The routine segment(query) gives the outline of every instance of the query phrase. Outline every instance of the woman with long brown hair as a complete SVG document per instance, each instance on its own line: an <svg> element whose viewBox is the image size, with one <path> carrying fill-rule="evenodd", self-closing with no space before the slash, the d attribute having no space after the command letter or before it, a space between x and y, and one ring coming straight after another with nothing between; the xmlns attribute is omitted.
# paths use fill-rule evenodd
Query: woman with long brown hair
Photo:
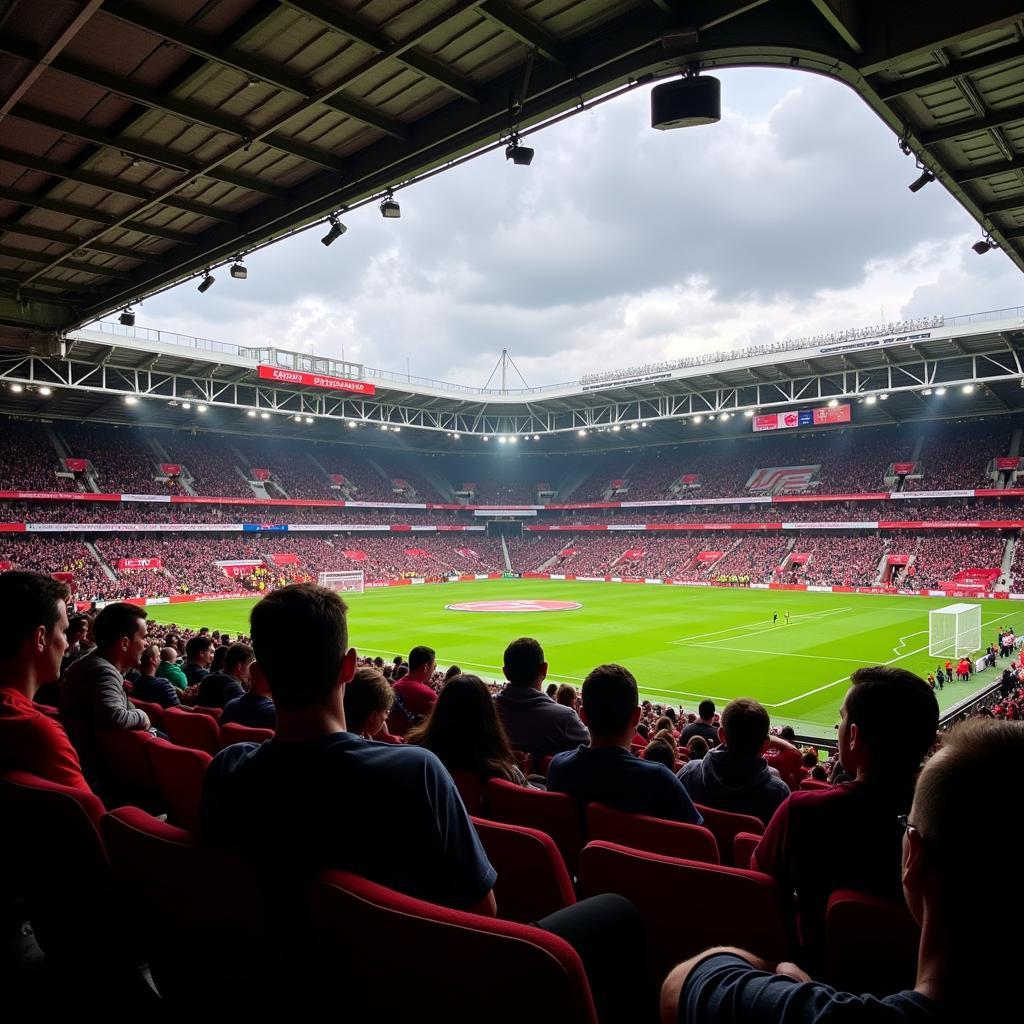
<svg viewBox="0 0 1024 1024"><path fill-rule="evenodd" d="M495 777L523 785L527 784L525 776L515 763L507 735L498 717L493 698L488 687L477 675L459 674L446 682L428 719L410 731L406 738L408 743L421 746L433 752L451 773L459 771L475 774L483 781Z"/></svg>

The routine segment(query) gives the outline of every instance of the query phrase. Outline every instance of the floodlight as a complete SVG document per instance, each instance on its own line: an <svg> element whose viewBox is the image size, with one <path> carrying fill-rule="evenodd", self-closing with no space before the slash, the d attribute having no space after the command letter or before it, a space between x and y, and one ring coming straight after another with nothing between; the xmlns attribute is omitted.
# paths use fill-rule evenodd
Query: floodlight
<svg viewBox="0 0 1024 1024"><path fill-rule="evenodd" d="M517 134L513 133L511 140L505 151L505 156L507 160L511 160L515 165L524 166L529 166L532 162L535 152L533 148L521 145Z"/></svg>
<svg viewBox="0 0 1024 1024"><path fill-rule="evenodd" d="M975 385L970 383L962 385L961 391L966 394L975 391Z"/></svg>
<svg viewBox="0 0 1024 1024"><path fill-rule="evenodd" d="M945 387L940 387L935 389L935 395L940 396L940 397L945 395L947 390Z"/></svg>
<svg viewBox="0 0 1024 1024"><path fill-rule="evenodd" d="M868 395L865 400L866 404L871 405L877 403L877 397L874 395Z"/></svg>
<svg viewBox="0 0 1024 1024"><path fill-rule="evenodd" d="M320 240L325 247L329 246L346 232L347 226L340 222L336 216L332 215L329 219L330 227L327 234Z"/></svg>
<svg viewBox="0 0 1024 1024"><path fill-rule="evenodd" d="M235 262L230 268L230 276L235 279L243 280L247 279L247 268L240 262Z"/></svg>
<svg viewBox="0 0 1024 1024"><path fill-rule="evenodd" d="M383 217L389 219L393 219L400 218L401 214L400 204L394 199L391 191L389 189L384 199L380 204L380 211Z"/></svg>
<svg viewBox="0 0 1024 1024"><path fill-rule="evenodd" d="M919 191L927 184L935 180L935 176L929 169L924 169L919 177L912 183L908 187L911 192L915 193Z"/></svg>
<svg viewBox="0 0 1024 1024"><path fill-rule="evenodd" d="M694 416L692 421L696 424L700 424L703 420L703 416L699 414Z"/></svg>
<svg viewBox="0 0 1024 1024"><path fill-rule="evenodd" d="M828 407L833 408L837 407L839 403L837 399L833 398L828 401Z"/></svg>
<svg viewBox="0 0 1024 1024"><path fill-rule="evenodd" d="M42 396L47 397L52 394L52 389L47 386L43 386L39 388L39 394Z"/></svg>
<svg viewBox="0 0 1024 1024"><path fill-rule="evenodd" d="M720 80L714 77L693 75L689 77L659 85L651 91L651 127L661 130L703 125L718 122L721 117L721 95Z"/></svg>
<svg viewBox="0 0 1024 1024"><path fill-rule="evenodd" d="M120 325L128 327L134 327L135 323L135 313L129 306L119 315L119 320Z"/></svg>
<svg viewBox="0 0 1024 1024"><path fill-rule="evenodd" d="M579 429L577 432L579 437L584 437L587 435L587 431L584 429Z"/></svg>
<svg viewBox="0 0 1024 1024"><path fill-rule="evenodd" d="M354 421L350 420L349 422L348 420L348 427L351 428L356 428L358 424Z"/></svg>
<svg viewBox="0 0 1024 1024"><path fill-rule="evenodd" d="M207 271L204 276L197 289L200 294L204 293L212 287L215 282L215 278Z"/></svg>
<svg viewBox="0 0 1024 1024"><path fill-rule="evenodd" d="M314 422L313 417L309 416L305 416L305 423L307 424L311 424Z"/></svg>
<svg viewBox="0 0 1024 1024"><path fill-rule="evenodd" d="M181 405L182 409L187 410L191 410L191 403L186 400Z"/></svg>
<svg viewBox="0 0 1024 1024"><path fill-rule="evenodd" d="M10 390L14 393L20 393L24 390L22 385L18 383L10 384Z"/></svg>
<svg viewBox="0 0 1024 1024"><path fill-rule="evenodd" d="M263 420L269 420L270 418L270 414L265 411L260 413L260 418Z"/></svg>
<svg viewBox="0 0 1024 1024"><path fill-rule="evenodd" d="M252 418L256 418L257 414L256 410L252 409L247 410L247 417Z"/></svg>
<svg viewBox="0 0 1024 1024"><path fill-rule="evenodd" d="M986 233L985 237L972 245L973 251L980 255L984 254L991 250L999 247L997 242L992 239L990 234Z"/></svg>
<svg viewBox="0 0 1024 1024"><path fill-rule="evenodd" d="M133 406L137 404L137 398L132 395L125 395L123 400L126 405Z"/></svg>

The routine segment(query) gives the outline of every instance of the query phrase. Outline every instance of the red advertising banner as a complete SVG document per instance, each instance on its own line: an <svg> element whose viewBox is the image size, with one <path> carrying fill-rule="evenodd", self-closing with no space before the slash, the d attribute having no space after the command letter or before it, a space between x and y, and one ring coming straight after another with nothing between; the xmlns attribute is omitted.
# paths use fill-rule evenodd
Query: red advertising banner
<svg viewBox="0 0 1024 1024"><path fill-rule="evenodd" d="M400 478L394 478L392 482L393 482L394 487L404 490L408 485L407 480Z"/></svg>
<svg viewBox="0 0 1024 1024"><path fill-rule="evenodd" d="M270 478L270 473L269 469L263 468L252 468L250 471L253 479L259 481L266 481Z"/></svg>
<svg viewBox="0 0 1024 1024"><path fill-rule="evenodd" d="M637 560L643 557L644 553L644 549L638 548L632 548L623 553L622 558L630 560Z"/></svg>
<svg viewBox="0 0 1024 1024"><path fill-rule="evenodd" d="M117 564L117 568L122 570L153 569L162 568L162 561L160 557L153 557L149 558L123 558L118 560Z"/></svg>
<svg viewBox="0 0 1024 1024"><path fill-rule="evenodd" d="M610 481L611 488L616 489L621 488L625 486L625 480L621 479L614 479Z"/></svg>
<svg viewBox="0 0 1024 1024"><path fill-rule="evenodd" d="M719 551L711 551L709 550L700 552L697 557L697 562L713 562L718 560L723 556L723 552Z"/></svg>
<svg viewBox="0 0 1024 1024"><path fill-rule="evenodd" d="M356 561L367 561L367 556L365 552L361 550L356 550L343 550L342 554L351 560Z"/></svg>
<svg viewBox="0 0 1024 1024"><path fill-rule="evenodd" d="M893 474L900 476L905 476L913 473L916 467L916 463L912 462L897 462L893 464Z"/></svg>
<svg viewBox="0 0 1024 1024"><path fill-rule="evenodd" d="M13 564L9 561L0 561L0 572L5 572L13 569Z"/></svg>
<svg viewBox="0 0 1024 1024"><path fill-rule="evenodd" d="M88 460L81 458L65 458L64 461L65 467L69 470L75 473L80 473L85 471L88 464Z"/></svg>
<svg viewBox="0 0 1024 1024"><path fill-rule="evenodd" d="M1018 470L1020 463L1019 457L998 457L995 459L996 469L1002 471L1007 471Z"/></svg>
<svg viewBox="0 0 1024 1024"><path fill-rule="evenodd" d="M790 556L790 564L806 564L810 559L810 555L806 553L795 553Z"/></svg>
<svg viewBox="0 0 1024 1024"><path fill-rule="evenodd" d="M820 407L812 410L814 425L819 425L851 422L851 406L847 404L831 407Z"/></svg>
<svg viewBox="0 0 1024 1024"><path fill-rule="evenodd" d="M330 474L329 478L332 484L341 485L346 483L346 478L341 474Z"/></svg>
<svg viewBox="0 0 1024 1024"><path fill-rule="evenodd" d="M692 473L682 475L679 482L685 486L694 486L699 485L702 481L702 477L700 474Z"/></svg>
<svg viewBox="0 0 1024 1024"><path fill-rule="evenodd" d="M906 554L896 554L888 556L887 564L891 566L904 566L908 564L910 555Z"/></svg>
<svg viewBox="0 0 1024 1024"><path fill-rule="evenodd" d="M220 567L225 574L232 578L250 575L254 569L260 566L261 562L237 562L229 564L222 564Z"/></svg>
<svg viewBox="0 0 1024 1024"><path fill-rule="evenodd" d="M261 364L258 368L258 378L288 384L294 384L348 392L368 396L374 396L376 392L375 386L368 383L325 375L287 369Z"/></svg>
<svg viewBox="0 0 1024 1024"><path fill-rule="evenodd" d="M181 471L181 464L166 463L162 463L158 466L163 474L170 477L175 477L180 475Z"/></svg>
<svg viewBox="0 0 1024 1024"><path fill-rule="evenodd" d="M299 564L300 559L298 555L293 553L276 553L271 555L273 563L278 566Z"/></svg>

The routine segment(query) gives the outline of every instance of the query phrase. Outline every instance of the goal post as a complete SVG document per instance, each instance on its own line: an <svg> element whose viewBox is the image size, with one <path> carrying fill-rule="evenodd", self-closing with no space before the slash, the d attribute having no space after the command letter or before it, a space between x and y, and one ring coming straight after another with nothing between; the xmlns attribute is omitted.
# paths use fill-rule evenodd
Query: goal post
<svg viewBox="0 0 1024 1024"><path fill-rule="evenodd" d="M340 592L364 592L365 575L363 571L333 571L318 573L318 583L322 586Z"/></svg>
<svg viewBox="0 0 1024 1024"><path fill-rule="evenodd" d="M979 651L982 646L982 638L981 605L960 603L929 611L929 655L933 657L958 657Z"/></svg>

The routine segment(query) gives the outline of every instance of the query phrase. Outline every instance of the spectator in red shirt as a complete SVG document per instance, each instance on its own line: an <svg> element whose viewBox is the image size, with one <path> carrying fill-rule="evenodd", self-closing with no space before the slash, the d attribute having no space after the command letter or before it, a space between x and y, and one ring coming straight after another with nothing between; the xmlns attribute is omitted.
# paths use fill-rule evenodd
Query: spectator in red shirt
<svg viewBox="0 0 1024 1024"><path fill-rule="evenodd" d="M394 684L395 702L387 722L389 730L393 735L404 736L412 726L420 723L430 714L437 700L437 693L426 682L431 679L436 667L436 653L432 648L420 645L411 649L408 660L408 673Z"/></svg>
<svg viewBox="0 0 1024 1024"><path fill-rule="evenodd" d="M785 892L796 892L796 911L804 963L810 970L820 965L825 908L830 894L837 889L852 889L890 900L900 900L899 852L902 833L896 817L908 813L920 764L934 743L939 715L936 697L925 681L909 671L891 666L877 666L854 671L841 711L838 741L841 766L854 779L830 790L795 792L775 812L753 856L752 866L777 878Z"/></svg>
<svg viewBox="0 0 1024 1024"><path fill-rule="evenodd" d="M82 773L78 755L60 724L33 704L33 697L39 685L56 681L67 646L65 631L68 626L66 602L71 598L66 584L44 575L26 572L8 572L0 575L0 620L4 624L0 636L0 758L5 766L26 771L55 783L86 791L91 791Z"/></svg>

